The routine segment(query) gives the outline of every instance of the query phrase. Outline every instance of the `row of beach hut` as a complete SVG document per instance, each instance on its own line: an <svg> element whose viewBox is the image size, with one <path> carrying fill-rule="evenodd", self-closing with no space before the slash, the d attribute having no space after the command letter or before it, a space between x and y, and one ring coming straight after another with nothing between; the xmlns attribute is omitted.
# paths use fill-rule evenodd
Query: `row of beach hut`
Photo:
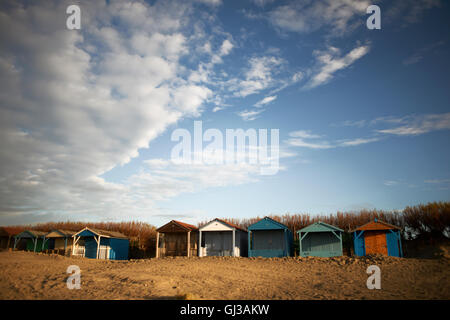
<svg viewBox="0 0 450 320"><path fill-rule="evenodd" d="M91 258L111 260L127 260L129 249L129 239L121 233L91 228L86 227L78 232L63 230L54 230L47 232L32 230L25 230L20 232L12 228L4 227L0 229L0 248L19 250L24 250L36 252L47 252Z"/></svg>
<svg viewBox="0 0 450 320"><path fill-rule="evenodd" d="M285 257L293 255L293 234L287 226L268 217L266 217L245 229L220 219L215 219L200 228L189 224L174 220L157 229L156 257L177 256L195 256L272 257ZM403 257L400 233L401 228L376 219L352 231L355 256L362 256L370 254L380 254L399 257ZM300 256L334 257L343 255L343 229L321 222L316 222L298 231L299 251Z"/></svg>
<svg viewBox="0 0 450 320"><path fill-rule="evenodd" d="M174 220L157 229L156 244L156 257L179 256L193 256L274 257L285 257L292 256L294 243L292 232L287 226L266 216L246 229L220 219L215 219L199 228L193 225ZM62 230L55 230L48 232L29 230L14 233L11 228L0 228L0 248L9 248L39 252L53 252L68 255L98 259L115 260L127 260L129 251L129 239L121 233L87 227L77 232ZM400 233L401 228L376 219L352 231L354 250L355 255L360 256L371 254L380 254L399 257L403 256ZM344 230L322 222L317 222L297 231L300 256L330 257L343 255L343 238Z"/></svg>

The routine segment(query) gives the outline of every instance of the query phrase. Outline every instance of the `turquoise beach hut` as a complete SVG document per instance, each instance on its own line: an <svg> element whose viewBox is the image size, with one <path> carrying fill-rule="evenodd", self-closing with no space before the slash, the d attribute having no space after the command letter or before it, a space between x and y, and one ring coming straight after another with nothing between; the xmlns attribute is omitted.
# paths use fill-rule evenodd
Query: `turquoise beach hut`
<svg viewBox="0 0 450 320"><path fill-rule="evenodd" d="M248 227L248 238L249 244L248 257L283 257L292 255L293 236L291 231L287 226L276 221L268 217L265 217L254 224Z"/></svg>
<svg viewBox="0 0 450 320"><path fill-rule="evenodd" d="M300 256L304 257L308 256L325 257L343 256L342 237L343 230L334 226L319 221L304 228L298 231L297 231L299 238L299 246Z"/></svg>

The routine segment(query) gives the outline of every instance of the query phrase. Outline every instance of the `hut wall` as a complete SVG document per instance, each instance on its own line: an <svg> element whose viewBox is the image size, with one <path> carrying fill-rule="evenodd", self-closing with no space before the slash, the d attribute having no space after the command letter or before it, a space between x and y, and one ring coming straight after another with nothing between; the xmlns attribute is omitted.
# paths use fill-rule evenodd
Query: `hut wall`
<svg viewBox="0 0 450 320"><path fill-rule="evenodd" d="M236 253L236 256L247 257L248 255L248 234L249 233L238 230L236 230L236 235L240 238L240 242L239 243L236 239L236 243L239 249L239 252Z"/></svg>
<svg viewBox="0 0 450 320"><path fill-rule="evenodd" d="M4 237L0 237L0 249L7 249L8 241L8 237L6 236Z"/></svg>
<svg viewBox="0 0 450 320"><path fill-rule="evenodd" d="M198 256L198 232L191 232L190 237L190 256ZM187 233L186 236L187 238Z"/></svg>
<svg viewBox="0 0 450 320"><path fill-rule="evenodd" d="M364 233L361 234L361 231L355 231L354 234L354 251L356 256L364 256L365 254L364 235Z"/></svg>
<svg viewBox="0 0 450 320"><path fill-rule="evenodd" d="M333 233L329 232L310 232L303 238L301 246L302 251L301 254L303 256L315 256L324 257L341 256L342 254L341 245L340 241Z"/></svg>
<svg viewBox="0 0 450 320"><path fill-rule="evenodd" d="M109 254L109 259L112 260L128 260L129 246L129 240L127 239L110 238L109 241L109 245L110 249Z"/></svg>
<svg viewBox="0 0 450 320"><path fill-rule="evenodd" d="M228 231L207 231L202 233L202 239L204 236L204 241L206 252L205 252L207 256L232 256L232 232Z"/></svg>
<svg viewBox="0 0 450 320"><path fill-rule="evenodd" d="M159 253L160 257L171 256L187 256L187 232L165 232L161 238L159 242ZM190 256L198 256L198 232L191 232L190 237Z"/></svg>

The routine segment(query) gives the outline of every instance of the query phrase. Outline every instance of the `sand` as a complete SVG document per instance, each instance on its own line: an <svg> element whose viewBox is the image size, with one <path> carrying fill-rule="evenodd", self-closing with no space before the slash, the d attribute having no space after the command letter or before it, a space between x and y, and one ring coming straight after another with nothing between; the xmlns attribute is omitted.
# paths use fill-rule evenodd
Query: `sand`
<svg viewBox="0 0 450 320"><path fill-rule="evenodd" d="M349 257L329 258L241 258L219 257L187 258L183 257L121 261L108 261L17 251L15 252L0 252L0 299L175 299L179 298L196 299L402 299L450 299L450 260L447 256L436 259L422 259L383 257L379 256L356 258ZM368 290L366 283L369 276L366 272L368 265L378 265L381 271L381 290ZM66 283L68 277L67 268L71 265L78 265L81 270L81 288L69 290Z"/></svg>

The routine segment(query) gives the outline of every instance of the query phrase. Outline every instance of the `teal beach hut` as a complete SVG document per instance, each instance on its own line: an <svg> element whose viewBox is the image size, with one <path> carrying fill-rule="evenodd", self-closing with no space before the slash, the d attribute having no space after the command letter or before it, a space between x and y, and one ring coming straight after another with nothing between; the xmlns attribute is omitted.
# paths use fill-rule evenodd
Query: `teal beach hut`
<svg viewBox="0 0 450 320"><path fill-rule="evenodd" d="M26 241L26 251L40 252L43 250L48 248L45 241L44 241L46 233L47 232L31 230L26 230L22 232L15 236L14 249L16 249L19 243L23 239L27 240Z"/></svg>
<svg viewBox="0 0 450 320"><path fill-rule="evenodd" d="M276 221L268 217L265 217L254 224L248 227L248 238L249 244L248 257L284 257L292 255L293 239L293 234L287 226Z"/></svg>
<svg viewBox="0 0 450 320"><path fill-rule="evenodd" d="M300 256L304 257L308 256L325 257L343 256L342 239L343 230L339 228L319 221L304 228L298 231L297 231L299 238L299 246Z"/></svg>

